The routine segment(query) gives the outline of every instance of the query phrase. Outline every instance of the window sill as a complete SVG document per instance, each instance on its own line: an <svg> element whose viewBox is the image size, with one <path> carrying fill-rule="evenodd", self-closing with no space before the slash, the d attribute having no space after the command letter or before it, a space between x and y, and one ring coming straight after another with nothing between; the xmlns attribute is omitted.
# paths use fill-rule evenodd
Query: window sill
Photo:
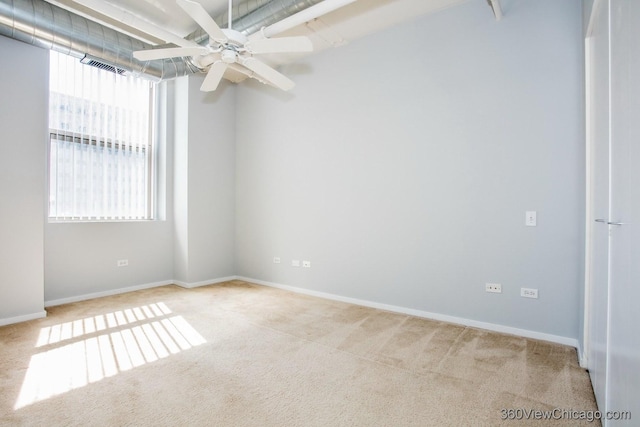
<svg viewBox="0 0 640 427"><path fill-rule="evenodd" d="M67 224L84 223L82 224L91 223L141 223L160 222L164 220L160 219L56 219L48 218L47 221L50 224Z"/></svg>

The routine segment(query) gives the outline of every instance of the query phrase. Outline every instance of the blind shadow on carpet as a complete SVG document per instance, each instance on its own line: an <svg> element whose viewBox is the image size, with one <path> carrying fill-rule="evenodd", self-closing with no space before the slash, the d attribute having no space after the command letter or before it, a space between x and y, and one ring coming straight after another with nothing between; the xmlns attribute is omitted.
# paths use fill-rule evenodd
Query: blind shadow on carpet
<svg viewBox="0 0 640 427"><path fill-rule="evenodd" d="M307 296L238 281L233 281L194 289L168 286L49 308L48 318L0 328L0 399L1 425L157 425L284 426L352 426L513 425L513 410L519 410L519 425L599 425L585 420L532 420L533 411L557 415L559 410L597 411L588 374L578 364L575 348Z"/></svg>

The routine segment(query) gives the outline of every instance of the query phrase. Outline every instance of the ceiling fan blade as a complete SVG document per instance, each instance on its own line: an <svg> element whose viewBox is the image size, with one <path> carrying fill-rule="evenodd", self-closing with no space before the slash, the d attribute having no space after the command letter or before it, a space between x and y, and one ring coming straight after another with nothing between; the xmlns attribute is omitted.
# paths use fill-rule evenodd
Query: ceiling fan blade
<svg viewBox="0 0 640 427"><path fill-rule="evenodd" d="M189 0L176 0L177 4L198 23L199 26L214 40L219 43L224 43L228 41L227 37L217 24L200 3Z"/></svg>
<svg viewBox="0 0 640 427"><path fill-rule="evenodd" d="M217 88L228 66L229 65L221 61L217 61L212 64L205 78L203 83L199 89L206 92L215 91Z"/></svg>
<svg viewBox="0 0 640 427"><path fill-rule="evenodd" d="M249 41L245 46L251 53L256 54L281 53L286 53L309 52L313 50L313 46L309 38L304 36L297 36L299 37L266 38Z"/></svg>
<svg viewBox="0 0 640 427"><path fill-rule="evenodd" d="M288 78L271 67L256 59L251 57L242 59L242 65L255 73L260 78L283 90L287 91L291 89L295 86L295 83Z"/></svg>
<svg viewBox="0 0 640 427"><path fill-rule="evenodd" d="M251 77L254 73L250 70L240 64L236 63L232 63L234 64L228 64L228 68L232 70L242 74L246 77Z"/></svg>
<svg viewBox="0 0 640 427"><path fill-rule="evenodd" d="M182 47L174 48L152 49L132 52L135 59L142 61L149 61L153 60L177 57L186 57L199 55L207 53L209 51L206 47L203 46L199 47Z"/></svg>

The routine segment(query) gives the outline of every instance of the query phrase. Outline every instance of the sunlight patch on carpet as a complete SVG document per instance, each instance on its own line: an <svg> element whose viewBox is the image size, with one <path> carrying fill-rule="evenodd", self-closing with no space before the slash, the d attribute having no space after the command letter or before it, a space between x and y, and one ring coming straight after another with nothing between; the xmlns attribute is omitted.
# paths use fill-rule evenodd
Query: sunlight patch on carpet
<svg viewBox="0 0 640 427"><path fill-rule="evenodd" d="M18 409L67 392L169 356L202 344L207 341L181 316L174 314L163 302L143 306L72 321L42 328L35 347L40 351L32 356L14 409Z"/></svg>

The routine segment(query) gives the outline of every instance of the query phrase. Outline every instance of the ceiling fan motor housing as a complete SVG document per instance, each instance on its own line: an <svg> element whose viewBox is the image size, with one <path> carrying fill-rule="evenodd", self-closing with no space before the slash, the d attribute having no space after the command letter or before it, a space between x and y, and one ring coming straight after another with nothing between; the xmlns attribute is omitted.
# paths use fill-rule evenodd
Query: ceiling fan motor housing
<svg viewBox="0 0 640 427"><path fill-rule="evenodd" d="M231 45L237 47L242 47L248 40L246 36L242 33L238 31L231 29L222 29L222 31L228 39L223 45Z"/></svg>
<svg viewBox="0 0 640 427"><path fill-rule="evenodd" d="M304 36L269 39L265 37L250 41L246 35L232 28L221 29L215 21L198 1L190 0L175 0L178 4L210 37L207 46L199 45L192 41L185 41L184 46L165 48L150 49L134 52L133 56L138 60L145 61L178 57L191 57L191 63L207 74L201 87L202 91L212 91L216 89L230 67L234 70L245 75L284 90L289 90L295 86L291 80L270 66L253 57L257 54L309 52L314 49L310 40ZM232 11L230 0L229 11Z"/></svg>
<svg viewBox="0 0 640 427"><path fill-rule="evenodd" d="M237 53L234 49L229 48L225 49L221 52L221 60L226 63L231 64L231 63L235 63L237 58Z"/></svg>

